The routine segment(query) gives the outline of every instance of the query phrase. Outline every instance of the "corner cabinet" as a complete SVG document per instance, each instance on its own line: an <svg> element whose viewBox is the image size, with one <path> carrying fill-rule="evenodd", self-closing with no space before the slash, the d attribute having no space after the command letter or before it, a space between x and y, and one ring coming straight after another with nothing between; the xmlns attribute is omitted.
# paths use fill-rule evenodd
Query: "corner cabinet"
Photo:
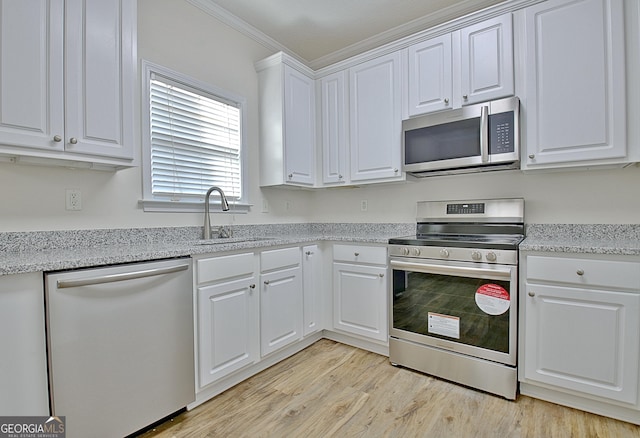
<svg viewBox="0 0 640 438"><path fill-rule="evenodd" d="M350 180L357 183L362 182L401 180L405 178L401 168L401 139L402 101L401 97L402 77L401 57L399 51L365 62L349 69L349 100Z"/></svg>
<svg viewBox="0 0 640 438"><path fill-rule="evenodd" d="M322 183L326 185L343 185L350 183L348 153L348 137L349 129L348 112L347 73L343 70L319 79L321 118L322 175Z"/></svg>
<svg viewBox="0 0 640 438"><path fill-rule="evenodd" d="M197 364L198 388L202 388L232 373L257 362L260 358L259 333L260 304L255 275L258 264L258 257L253 253L242 253L232 255L204 258L196 260L197 344L198 359Z"/></svg>
<svg viewBox="0 0 640 438"><path fill-rule="evenodd" d="M523 110L523 142L526 146L522 162L523 170L550 168L624 164L628 162L626 137L625 38L624 6L622 0L549 0L516 12L522 28L523 52L522 58L524 85L521 95Z"/></svg>
<svg viewBox="0 0 640 438"><path fill-rule="evenodd" d="M333 248L333 282L334 304L333 313L334 329L384 343L388 343L387 299L388 301L387 256L386 247L379 247L356 245L346 245L336 244Z"/></svg>
<svg viewBox="0 0 640 438"><path fill-rule="evenodd" d="M524 279L521 289L520 368L521 394L537 396L539 391L549 391L544 399L637 423L640 419L639 383L640 335L640 260L636 257L616 257L600 255L533 253L524 252L522 256Z"/></svg>
<svg viewBox="0 0 640 438"><path fill-rule="evenodd" d="M511 12L413 45L408 48L408 115L413 116L467 105L509 96L514 94L513 28Z"/></svg>
<svg viewBox="0 0 640 438"><path fill-rule="evenodd" d="M0 55L0 104L3 109L0 113L0 154L18 161L56 164L61 161L70 166L119 168L135 165L134 140L134 85L137 61L136 2L121 0L110 0L90 2L78 0L53 0L45 2L21 2L2 0L0 4L0 43L3 49Z"/></svg>
<svg viewBox="0 0 640 438"><path fill-rule="evenodd" d="M260 183L261 187L286 185L312 187L316 184L315 131L315 82L313 78L313 72L284 53L279 53L255 64L259 81L260 157Z"/></svg>
<svg viewBox="0 0 640 438"><path fill-rule="evenodd" d="M302 249L303 297L303 337L319 331L323 329L323 314L322 310L324 301L323 297L324 289L322 280L322 260L319 245L306 245Z"/></svg>

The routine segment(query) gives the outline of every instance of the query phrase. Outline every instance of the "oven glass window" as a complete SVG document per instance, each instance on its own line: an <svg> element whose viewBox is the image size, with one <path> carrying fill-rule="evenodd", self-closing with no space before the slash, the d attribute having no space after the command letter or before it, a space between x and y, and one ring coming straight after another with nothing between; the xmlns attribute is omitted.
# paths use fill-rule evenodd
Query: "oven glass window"
<svg viewBox="0 0 640 438"><path fill-rule="evenodd" d="M460 158L480 156L480 118L474 118L412 130L405 132L405 164L411 164Z"/></svg>
<svg viewBox="0 0 640 438"><path fill-rule="evenodd" d="M505 353L509 352L510 285L508 281L491 280L393 270L393 328Z"/></svg>

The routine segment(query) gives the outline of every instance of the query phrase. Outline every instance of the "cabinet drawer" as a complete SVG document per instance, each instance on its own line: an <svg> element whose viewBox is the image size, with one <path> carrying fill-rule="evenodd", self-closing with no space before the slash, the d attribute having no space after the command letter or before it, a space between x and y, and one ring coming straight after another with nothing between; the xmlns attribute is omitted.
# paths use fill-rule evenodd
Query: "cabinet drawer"
<svg viewBox="0 0 640 438"><path fill-rule="evenodd" d="M333 260L338 261L355 262L364 263L386 265L387 263L387 252L386 247L376 247L356 245L334 245L333 250Z"/></svg>
<svg viewBox="0 0 640 438"><path fill-rule="evenodd" d="M610 288L632 289L640 290L640 262L633 262L605 260L533 256L528 256L526 260L527 268L527 280L532 281L536 280L569 283L587 286Z"/></svg>
<svg viewBox="0 0 640 438"><path fill-rule="evenodd" d="M197 274L197 284L230 278L251 275L254 273L254 253L239 254L198 260L196 264Z"/></svg>
<svg viewBox="0 0 640 438"><path fill-rule="evenodd" d="M270 270L283 268L289 266L297 265L301 263L301 251L299 247L292 247L294 248L289 248L265 251L261 253L261 272L271 271Z"/></svg>

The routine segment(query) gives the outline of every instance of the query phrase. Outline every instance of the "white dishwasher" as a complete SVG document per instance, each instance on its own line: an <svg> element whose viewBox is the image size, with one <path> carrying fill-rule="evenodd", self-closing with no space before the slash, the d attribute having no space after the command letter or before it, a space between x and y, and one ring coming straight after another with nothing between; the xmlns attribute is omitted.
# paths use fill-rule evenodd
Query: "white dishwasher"
<svg viewBox="0 0 640 438"><path fill-rule="evenodd" d="M65 416L67 437L72 438L124 437L182 409L195 399L192 274L190 258L175 259L52 273L46 275L46 310L51 414L57 416Z"/></svg>

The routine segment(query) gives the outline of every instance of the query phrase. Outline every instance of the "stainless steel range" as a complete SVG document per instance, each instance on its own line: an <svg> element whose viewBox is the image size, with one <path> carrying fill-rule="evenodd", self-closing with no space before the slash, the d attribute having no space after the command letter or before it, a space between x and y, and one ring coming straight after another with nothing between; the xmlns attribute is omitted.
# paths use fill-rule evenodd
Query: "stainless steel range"
<svg viewBox="0 0 640 438"><path fill-rule="evenodd" d="M518 246L524 237L524 199L494 199L492 200L432 201L418 202L416 235L390 239L389 244L390 265L392 269L392 293L390 305L390 360L392 364L406 367L515 400L517 391L516 346L517 340L517 322Z"/></svg>

